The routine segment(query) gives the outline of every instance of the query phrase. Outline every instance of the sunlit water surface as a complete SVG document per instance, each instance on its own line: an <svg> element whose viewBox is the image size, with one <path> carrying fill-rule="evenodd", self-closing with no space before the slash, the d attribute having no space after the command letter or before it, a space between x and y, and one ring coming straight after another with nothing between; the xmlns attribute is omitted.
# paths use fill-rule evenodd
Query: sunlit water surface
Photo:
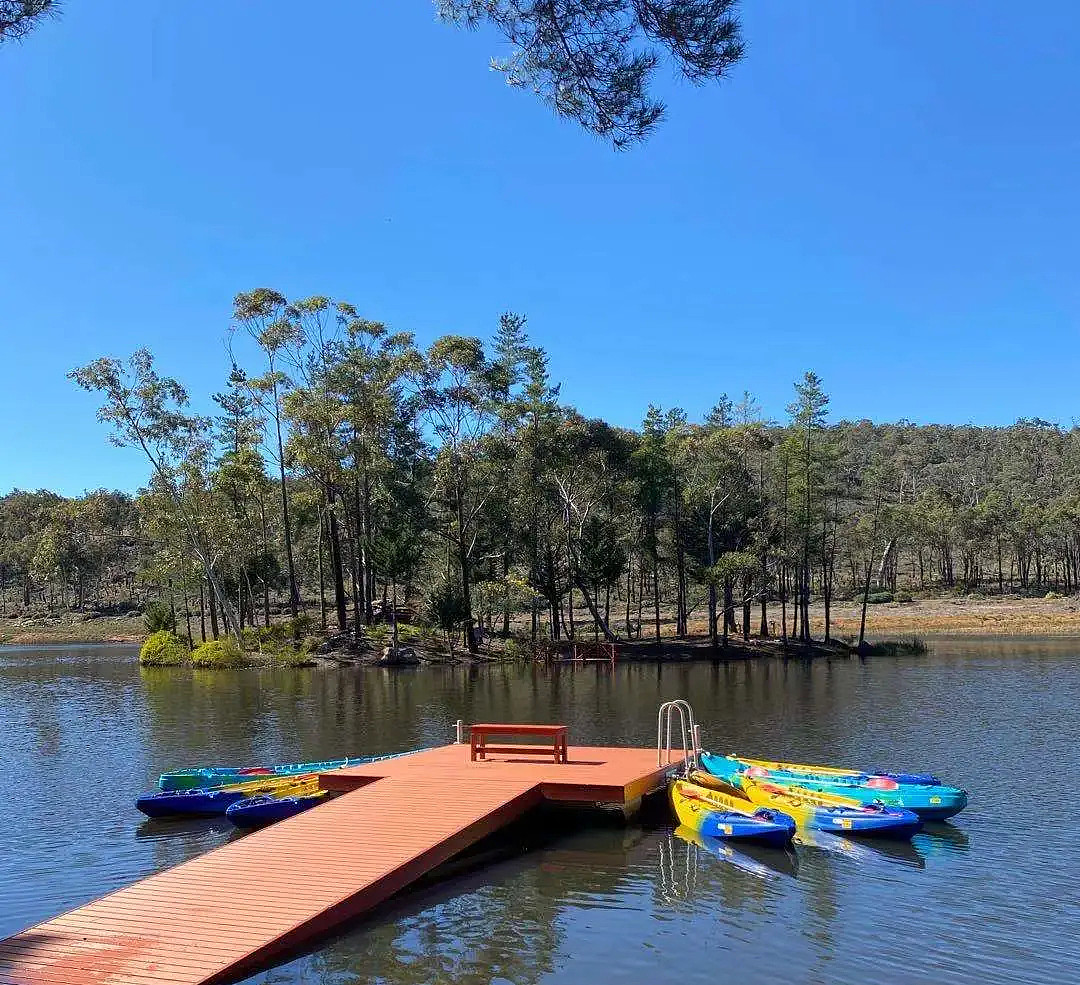
<svg viewBox="0 0 1080 985"><path fill-rule="evenodd" d="M218 845L232 834L228 822L150 823L133 809L133 800L166 768L193 764L298 760L416 748L449 739L455 720L562 721L576 743L654 745L656 705L677 695L691 698L710 748L794 759L931 768L971 791L972 806L951 825L935 825L907 846L836 840L798 847L794 856L774 851L741 852L695 844L668 827L589 826L526 852L408 894L326 941L318 950L249 979L266 983L643 983L665 985L718 981L812 983L1069 983L1080 981L1080 873L1075 796L1080 783L1080 643L1008 641L940 642L928 657L898 659L573 669L369 670L223 673L139 669L130 648L0 649L0 937Z"/></svg>

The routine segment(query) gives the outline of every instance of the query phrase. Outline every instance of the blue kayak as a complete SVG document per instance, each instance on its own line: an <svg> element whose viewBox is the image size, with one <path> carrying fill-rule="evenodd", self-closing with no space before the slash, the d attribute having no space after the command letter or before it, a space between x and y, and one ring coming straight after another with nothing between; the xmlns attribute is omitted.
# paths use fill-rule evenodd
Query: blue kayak
<svg viewBox="0 0 1080 985"><path fill-rule="evenodd" d="M261 826L289 818L324 802L327 798L327 791L322 791L313 795L279 797L272 795L262 795L246 798L230 805L224 815L237 827L246 828Z"/></svg>
<svg viewBox="0 0 1080 985"><path fill-rule="evenodd" d="M250 796L250 791L230 789L197 789L148 793L138 798L136 804L137 809L149 817L156 818L191 816L223 816L231 805Z"/></svg>

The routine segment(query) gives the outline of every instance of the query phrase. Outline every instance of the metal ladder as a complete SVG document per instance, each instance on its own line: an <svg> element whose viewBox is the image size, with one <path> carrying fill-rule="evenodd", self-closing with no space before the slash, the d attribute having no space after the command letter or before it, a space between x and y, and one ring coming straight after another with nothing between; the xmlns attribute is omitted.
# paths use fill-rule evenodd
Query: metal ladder
<svg viewBox="0 0 1080 985"><path fill-rule="evenodd" d="M657 766L672 765L672 736L675 712L678 712L683 753L683 765L686 772L697 768L700 751L700 730L694 718L693 711L688 701L680 699L663 702L659 707L657 725Z"/></svg>

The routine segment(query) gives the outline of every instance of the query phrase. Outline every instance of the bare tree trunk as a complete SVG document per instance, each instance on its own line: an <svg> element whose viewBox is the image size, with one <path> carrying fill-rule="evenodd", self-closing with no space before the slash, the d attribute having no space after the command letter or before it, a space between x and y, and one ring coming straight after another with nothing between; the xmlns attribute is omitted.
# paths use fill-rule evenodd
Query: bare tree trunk
<svg viewBox="0 0 1080 985"><path fill-rule="evenodd" d="M219 638L219 629L218 618L215 600L216 594L212 589L208 594L208 600L212 635L215 640Z"/></svg>

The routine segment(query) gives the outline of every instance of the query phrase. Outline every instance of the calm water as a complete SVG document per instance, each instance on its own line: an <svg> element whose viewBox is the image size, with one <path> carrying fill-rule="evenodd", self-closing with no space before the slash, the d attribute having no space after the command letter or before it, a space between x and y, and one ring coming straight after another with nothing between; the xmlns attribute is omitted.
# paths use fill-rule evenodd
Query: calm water
<svg viewBox="0 0 1080 985"><path fill-rule="evenodd" d="M672 985L734 978L747 983L1074 983L1080 980L1080 868L1074 795L1080 780L1080 642L973 641L940 644L930 656L912 659L720 666L632 666L547 673L530 669L203 673L139 670L130 648L0 649L0 937L219 844L232 833L227 822L150 823L135 811L131 801L165 768L196 763L281 761L398 750L446 741L456 719L567 721L575 742L655 744L656 705L678 695L692 699L709 747L797 759L934 768L971 792L973 805L951 825L939 825L904 847L840 841L799 847L796 859L777 852L715 854L663 827L597 827L568 833L540 848L408 895L304 957L249 979L261 983L601 983Z"/></svg>

